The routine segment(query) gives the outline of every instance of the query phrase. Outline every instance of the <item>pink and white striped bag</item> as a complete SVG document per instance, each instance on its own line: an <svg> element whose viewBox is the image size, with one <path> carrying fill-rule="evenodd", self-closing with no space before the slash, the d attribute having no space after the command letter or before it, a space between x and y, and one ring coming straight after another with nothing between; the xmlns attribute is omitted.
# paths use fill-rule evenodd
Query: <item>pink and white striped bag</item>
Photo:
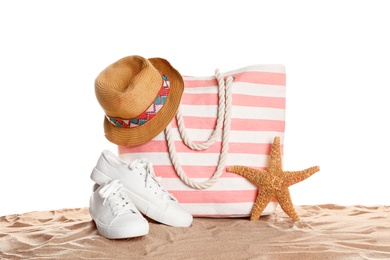
<svg viewBox="0 0 390 260"><path fill-rule="evenodd" d="M176 197L182 206L194 216L211 217L246 217L250 215L258 191L257 187L243 177L233 173L226 172L226 166L239 165L261 168L267 167L270 148L275 136L280 136L282 145L285 128L285 109L286 77L284 65L254 65L225 73L220 73L217 69L214 76L204 77L183 76L185 85L184 91L179 109L176 116L165 130L152 140L142 145L134 147L118 147L119 157L127 163L141 157L146 158L153 163L155 174L162 177L161 185ZM261 215L271 214L278 205L277 201L271 201Z"/></svg>

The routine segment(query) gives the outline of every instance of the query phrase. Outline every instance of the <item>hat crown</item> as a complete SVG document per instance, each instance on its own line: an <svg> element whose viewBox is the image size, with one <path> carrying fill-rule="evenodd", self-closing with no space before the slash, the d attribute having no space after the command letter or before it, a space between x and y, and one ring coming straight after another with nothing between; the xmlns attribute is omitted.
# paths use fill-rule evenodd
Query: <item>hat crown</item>
<svg viewBox="0 0 390 260"><path fill-rule="evenodd" d="M160 58L154 58L146 59L140 56L134 55L125 57L113 63L100 72L95 81L95 93L98 101L105 112L104 119L104 133L106 138L113 143L122 146L134 146L143 144L151 140L165 129L174 117L179 106L182 94L184 90L184 82L181 75L167 60Z"/></svg>
<svg viewBox="0 0 390 260"><path fill-rule="evenodd" d="M135 55L125 57L110 65L103 70L98 76L95 81L95 91L98 101L104 110L106 115L123 118L132 118L136 117L142 113L153 103L161 88L162 84L162 80L160 72L156 69L150 61L140 56Z"/></svg>

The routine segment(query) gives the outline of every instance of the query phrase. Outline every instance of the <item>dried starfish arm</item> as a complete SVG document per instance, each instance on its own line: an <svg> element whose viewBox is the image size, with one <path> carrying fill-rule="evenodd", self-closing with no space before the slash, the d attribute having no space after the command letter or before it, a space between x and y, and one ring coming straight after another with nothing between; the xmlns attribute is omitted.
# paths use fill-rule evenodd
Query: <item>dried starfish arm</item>
<svg viewBox="0 0 390 260"><path fill-rule="evenodd" d="M288 187L295 184L300 182L306 179L312 175L320 170L321 169L317 166L313 166L315 167L311 167L304 170L298 171L285 171L284 174L284 180L283 185L286 187Z"/></svg>
<svg viewBox="0 0 390 260"><path fill-rule="evenodd" d="M250 220L258 220L260 217L265 208L268 204L272 197L270 194L269 190L260 188L254 205L252 209Z"/></svg>
<svg viewBox="0 0 390 260"><path fill-rule="evenodd" d="M278 202L282 209L293 221L297 221L300 219L297 214L294 208L291 198L290 193L288 189L285 189L277 191L277 195Z"/></svg>

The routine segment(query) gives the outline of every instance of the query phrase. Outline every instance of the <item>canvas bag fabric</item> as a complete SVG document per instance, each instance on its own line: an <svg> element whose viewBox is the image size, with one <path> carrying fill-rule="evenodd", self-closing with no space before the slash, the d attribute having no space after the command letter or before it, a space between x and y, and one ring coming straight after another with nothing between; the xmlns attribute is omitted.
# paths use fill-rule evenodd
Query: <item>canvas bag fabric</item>
<svg viewBox="0 0 390 260"><path fill-rule="evenodd" d="M248 180L236 174L226 172L226 166L241 165L263 169L267 167L270 149L275 136L279 136L283 147L284 133L285 129L286 79L285 66L277 64L275 65L254 65L223 73L216 70L215 75L206 77L184 76L184 91L177 115L166 130L147 143L138 146L130 147L118 146L119 157L124 161L129 163L138 158L146 158L152 162L156 175L161 177L161 185L178 199L179 203L194 216L205 217L243 217L250 216L258 191L257 187ZM277 201L271 201L261 215L271 214L277 206Z"/></svg>

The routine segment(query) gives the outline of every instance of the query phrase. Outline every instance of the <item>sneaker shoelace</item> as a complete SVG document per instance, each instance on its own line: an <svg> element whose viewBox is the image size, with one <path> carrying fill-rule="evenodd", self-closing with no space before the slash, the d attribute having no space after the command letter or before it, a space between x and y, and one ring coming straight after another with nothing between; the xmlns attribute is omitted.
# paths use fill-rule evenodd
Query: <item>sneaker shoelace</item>
<svg viewBox="0 0 390 260"><path fill-rule="evenodd" d="M104 199L103 204L104 205L107 203L116 217L126 212L129 212L136 213L135 209L134 211L135 206L131 201L127 194L124 190L122 183L118 180L114 180L110 182L111 183L105 185L99 192L100 198Z"/></svg>
<svg viewBox="0 0 390 260"><path fill-rule="evenodd" d="M148 188L154 188L155 190L155 194L160 196L162 199L166 199L171 200L177 202L177 199L170 193L163 188L160 183L161 181L161 177L157 177L155 174L152 163L148 160L145 158L140 158L142 159L137 159L132 162L129 166L130 170L139 169L137 168L142 167L145 171L145 187Z"/></svg>

